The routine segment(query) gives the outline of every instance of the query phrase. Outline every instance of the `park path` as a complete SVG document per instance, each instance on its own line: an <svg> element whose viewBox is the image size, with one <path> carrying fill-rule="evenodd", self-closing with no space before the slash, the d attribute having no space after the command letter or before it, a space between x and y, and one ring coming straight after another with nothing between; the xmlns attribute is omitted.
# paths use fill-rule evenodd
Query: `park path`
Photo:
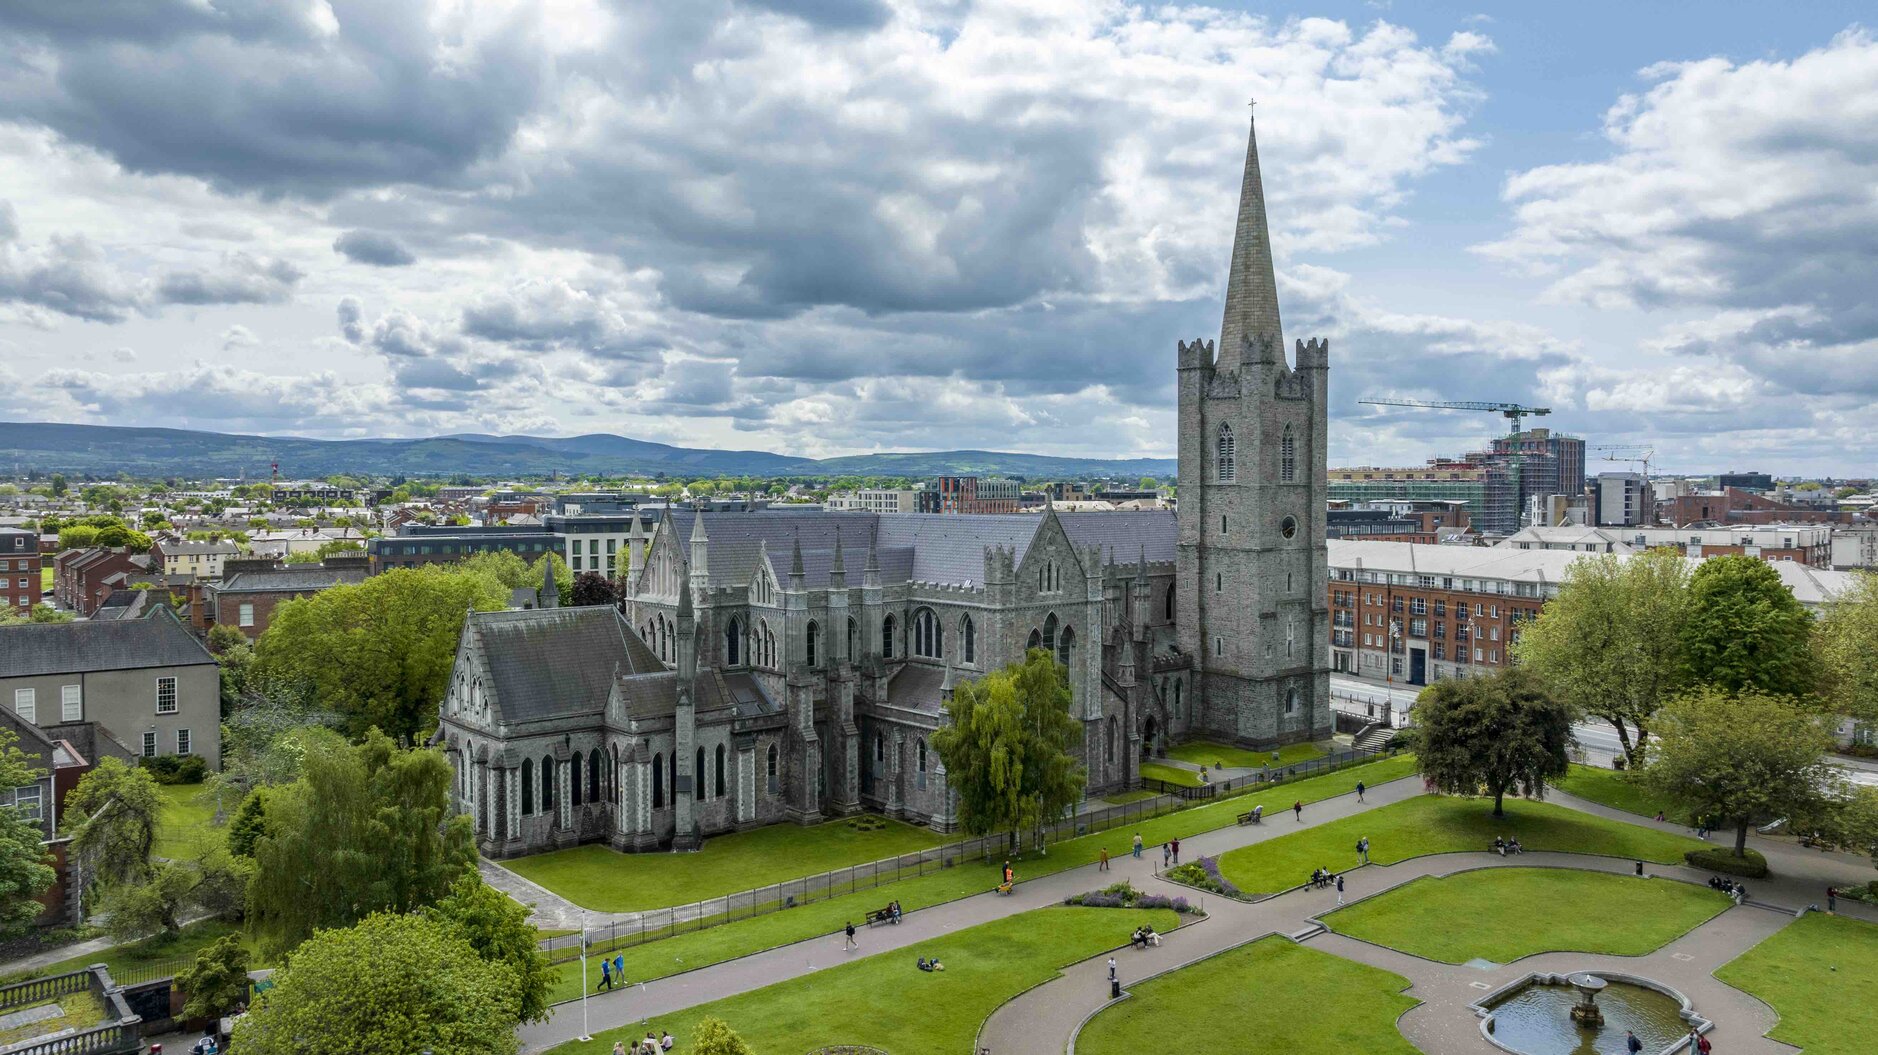
<svg viewBox="0 0 1878 1055"><path fill-rule="evenodd" d="M591 998L587 1003L585 1027L589 1033L642 1022L656 1029L658 1016L810 974L864 955L914 948L921 943L977 925L1061 903L1068 896L1126 879L1145 889L1154 880L1160 864L1158 847L1151 848L1137 861L1126 851L1133 833L1127 828L1111 829L1112 872L1102 873L1094 863L1019 883L1011 896L983 894L905 914L902 925L861 928L858 952L844 952L840 933L804 941ZM1424 794L1420 778L1411 776L1369 789L1362 804L1353 792L1306 806L1299 821L1284 809L1285 786L1273 788L1263 825L1227 828L1182 838L1183 859L1189 860L1314 827ZM556 1005L547 1021L525 1025L518 1031L524 1052L538 1052L576 1039L583 1034L583 1006L573 1003ZM574 1050L599 1054L610 1048L596 1041ZM1199 895L1185 887L1173 887L1174 892L1198 899ZM1209 912L1226 899L1206 897ZM892 897L891 887L880 890L882 905ZM1255 794L1244 798L1248 809L1262 798ZM1118 944L1126 944L1126 933L1117 933ZM642 948L656 953L658 942Z"/></svg>

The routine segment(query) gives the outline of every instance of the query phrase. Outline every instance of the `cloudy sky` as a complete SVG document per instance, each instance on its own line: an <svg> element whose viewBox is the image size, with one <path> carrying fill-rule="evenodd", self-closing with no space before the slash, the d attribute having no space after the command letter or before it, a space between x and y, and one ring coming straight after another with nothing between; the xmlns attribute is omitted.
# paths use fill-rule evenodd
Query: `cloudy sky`
<svg viewBox="0 0 1878 1055"><path fill-rule="evenodd" d="M1549 424L1601 442L1651 442L1661 468L1870 474L1878 447L1878 38L1853 3L1463 3L1159 6L1056 0L431 0L13 0L0 6L0 418L188 427L332 437L452 432L617 433L678 443L821 454L969 446L1097 456L1172 456L1174 341L1216 334L1249 99L1255 99L1288 336L1332 339L1333 463L1410 463L1477 445L1499 418L1359 407L1358 398L1508 399L1554 407Z"/></svg>

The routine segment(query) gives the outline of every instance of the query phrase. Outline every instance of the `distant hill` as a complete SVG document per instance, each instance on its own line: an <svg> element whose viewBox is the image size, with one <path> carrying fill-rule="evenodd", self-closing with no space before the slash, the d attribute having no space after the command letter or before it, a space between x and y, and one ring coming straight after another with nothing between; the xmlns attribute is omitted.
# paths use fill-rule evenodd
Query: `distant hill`
<svg viewBox="0 0 1878 1055"><path fill-rule="evenodd" d="M873 475L924 476L947 473L1033 477L1099 476L1120 478L1173 475L1173 459L1101 460L981 451L875 454L814 460L763 452L686 448L603 433L564 438L462 434L424 438L336 440L230 434L191 430L50 423L0 422L0 467L73 474L266 478L277 460L286 477L320 477L333 474L509 476L559 474L665 474L686 479L719 475Z"/></svg>

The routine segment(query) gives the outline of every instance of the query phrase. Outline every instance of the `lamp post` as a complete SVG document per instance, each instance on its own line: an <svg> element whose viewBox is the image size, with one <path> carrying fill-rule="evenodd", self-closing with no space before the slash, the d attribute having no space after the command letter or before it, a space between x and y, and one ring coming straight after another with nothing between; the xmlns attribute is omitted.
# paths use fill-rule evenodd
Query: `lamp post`
<svg viewBox="0 0 1878 1055"><path fill-rule="evenodd" d="M589 987L587 983L588 961L588 944L586 915L583 909L581 916L582 924L580 942L582 989L581 1007L583 1020L582 1033L577 1039L582 1042L589 1042L593 1039L590 1034L588 1015L588 1003Z"/></svg>

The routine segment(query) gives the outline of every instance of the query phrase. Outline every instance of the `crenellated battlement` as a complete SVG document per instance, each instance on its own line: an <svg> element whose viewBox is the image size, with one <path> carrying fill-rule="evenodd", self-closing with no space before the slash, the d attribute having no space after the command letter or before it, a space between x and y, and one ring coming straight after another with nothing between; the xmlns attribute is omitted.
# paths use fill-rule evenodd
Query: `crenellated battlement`
<svg viewBox="0 0 1878 1055"><path fill-rule="evenodd" d="M1216 365L1215 346L1214 342L1203 338L1197 338L1190 342L1177 341L1177 369L1211 369Z"/></svg>
<svg viewBox="0 0 1878 1055"><path fill-rule="evenodd" d="M1330 348L1329 338L1313 338L1308 340L1296 340L1295 369L1328 369L1328 359Z"/></svg>

